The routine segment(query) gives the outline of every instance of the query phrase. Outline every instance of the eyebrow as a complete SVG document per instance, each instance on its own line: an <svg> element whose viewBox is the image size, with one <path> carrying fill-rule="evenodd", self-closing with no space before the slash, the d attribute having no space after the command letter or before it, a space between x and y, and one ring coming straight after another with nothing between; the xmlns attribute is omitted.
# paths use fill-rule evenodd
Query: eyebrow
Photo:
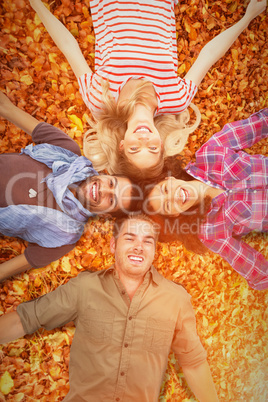
<svg viewBox="0 0 268 402"><path fill-rule="evenodd" d="M123 235L123 236L127 236L136 237L136 234L131 233L127 232L126 231ZM151 235L144 236L145 239L151 239L155 241L155 237Z"/></svg>
<svg viewBox="0 0 268 402"><path fill-rule="evenodd" d="M114 204L113 209L115 209L117 207L118 203L118 198L114 192ZM114 176L114 191L118 185L118 181L117 177Z"/></svg>

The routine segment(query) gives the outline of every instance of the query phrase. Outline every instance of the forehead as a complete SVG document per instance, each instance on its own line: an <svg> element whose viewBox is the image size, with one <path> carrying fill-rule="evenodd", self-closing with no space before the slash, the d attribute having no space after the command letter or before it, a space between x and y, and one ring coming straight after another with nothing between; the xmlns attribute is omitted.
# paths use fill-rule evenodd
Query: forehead
<svg viewBox="0 0 268 402"><path fill-rule="evenodd" d="M118 235L118 237L122 236L127 233L133 234L134 235L146 237L147 236L151 236L155 238L157 236L156 235L153 224L147 221L138 219L127 219L122 225Z"/></svg>

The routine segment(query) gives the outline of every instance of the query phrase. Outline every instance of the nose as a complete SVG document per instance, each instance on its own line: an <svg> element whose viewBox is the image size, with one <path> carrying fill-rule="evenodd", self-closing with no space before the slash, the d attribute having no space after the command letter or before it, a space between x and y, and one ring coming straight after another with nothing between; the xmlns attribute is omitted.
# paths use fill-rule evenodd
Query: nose
<svg viewBox="0 0 268 402"><path fill-rule="evenodd" d="M134 251L138 253L142 253L143 251L143 245L141 241L137 240L134 245Z"/></svg>
<svg viewBox="0 0 268 402"><path fill-rule="evenodd" d="M144 142L148 142L149 138L149 137L148 133L139 133L138 138L140 141Z"/></svg>

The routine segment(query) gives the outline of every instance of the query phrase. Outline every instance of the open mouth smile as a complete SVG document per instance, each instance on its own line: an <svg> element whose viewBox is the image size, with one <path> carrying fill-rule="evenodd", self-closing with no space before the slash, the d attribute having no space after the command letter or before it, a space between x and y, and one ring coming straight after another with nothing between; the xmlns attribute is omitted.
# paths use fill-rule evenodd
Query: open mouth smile
<svg viewBox="0 0 268 402"><path fill-rule="evenodd" d="M137 264L139 264L143 262L144 261L144 257L136 255L129 255L128 257L131 262Z"/></svg>
<svg viewBox="0 0 268 402"><path fill-rule="evenodd" d="M179 191L179 199L181 200L182 204L185 204L189 197L189 195L188 191L182 188L180 188Z"/></svg>
<svg viewBox="0 0 268 402"><path fill-rule="evenodd" d="M138 126L134 132L135 133L150 133L152 132L147 126L141 125L139 126Z"/></svg>
<svg viewBox="0 0 268 402"><path fill-rule="evenodd" d="M92 200L96 203L98 202L99 195L98 188L99 190L98 182L94 181L91 187L91 196Z"/></svg>

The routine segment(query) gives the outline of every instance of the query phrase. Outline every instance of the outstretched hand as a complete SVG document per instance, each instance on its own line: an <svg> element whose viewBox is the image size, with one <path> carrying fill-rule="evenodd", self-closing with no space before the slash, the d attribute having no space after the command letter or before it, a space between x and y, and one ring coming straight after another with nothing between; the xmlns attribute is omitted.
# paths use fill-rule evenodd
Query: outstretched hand
<svg viewBox="0 0 268 402"><path fill-rule="evenodd" d="M246 13L246 14L251 20L258 16L260 14L265 11L267 4L267 0L251 0L247 8Z"/></svg>

